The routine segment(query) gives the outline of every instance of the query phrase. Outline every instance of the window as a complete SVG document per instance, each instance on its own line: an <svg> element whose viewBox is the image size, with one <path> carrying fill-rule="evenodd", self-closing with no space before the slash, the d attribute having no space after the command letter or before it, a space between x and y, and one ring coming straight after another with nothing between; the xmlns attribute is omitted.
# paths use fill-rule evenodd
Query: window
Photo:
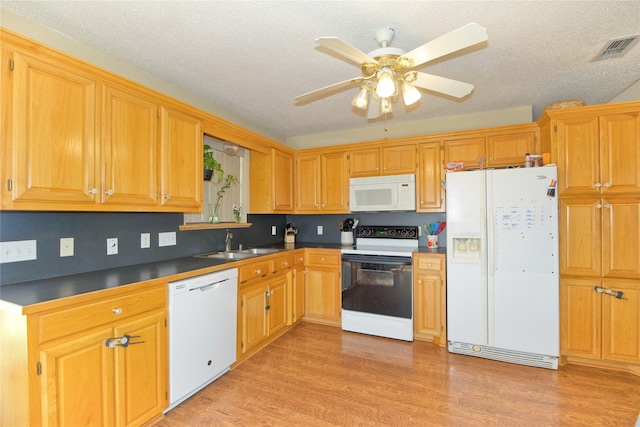
<svg viewBox="0 0 640 427"><path fill-rule="evenodd" d="M246 216L248 205L248 168L249 154L248 150L240 148L237 154L233 156L229 156L223 152L223 141L205 135L204 144L209 145L213 150L213 156L221 165L225 177L232 174L238 178L238 184L232 184L229 188L225 190L220 201L218 212L218 217L220 222L235 222L235 218L232 210L234 204L241 206L241 222L246 222ZM209 217L213 216L214 207L219 193L225 182L224 177L221 183L214 183L216 178L215 174L211 181L204 181L203 190L203 211L199 213L184 213L184 223L195 223L208 222Z"/></svg>

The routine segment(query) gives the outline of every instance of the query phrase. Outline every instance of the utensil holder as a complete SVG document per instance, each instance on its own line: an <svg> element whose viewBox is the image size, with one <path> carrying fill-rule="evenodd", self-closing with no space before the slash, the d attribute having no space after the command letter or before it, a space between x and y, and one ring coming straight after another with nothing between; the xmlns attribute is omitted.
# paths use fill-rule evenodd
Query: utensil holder
<svg viewBox="0 0 640 427"><path fill-rule="evenodd" d="M431 249L437 249L439 246L438 239L438 235L428 235L427 238L427 247Z"/></svg>
<svg viewBox="0 0 640 427"><path fill-rule="evenodd" d="M349 246L353 245L353 232L349 231L342 231L341 234L341 245L345 246Z"/></svg>

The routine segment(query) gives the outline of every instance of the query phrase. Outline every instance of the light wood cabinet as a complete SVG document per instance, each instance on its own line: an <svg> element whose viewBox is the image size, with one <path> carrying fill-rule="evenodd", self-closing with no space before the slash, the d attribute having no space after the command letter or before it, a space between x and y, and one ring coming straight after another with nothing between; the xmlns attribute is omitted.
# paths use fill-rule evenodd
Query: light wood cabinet
<svg viewBox="0 0 640 427"><path fill-rule="evenodd" d="M189 108L161 95L42 46L3 32L2 73L3 99L1 104L3 121L2 139L9 142L2 147L2 195L0 208L18 210L183 212L200 210L202 206L202 157L203 137L201 119L186 112Z"/></svg>
<svg viewBox="0 0 640 427"><path fill-rule="evenodd" d="M481 167L495 167L518 166L524 165L526 153L533 154L539 152L538 135L538 129L536 124L529 124L492 128L473 131L468 131L450 136L444 137L444 154L445 162L458 161L463 161L465 169L476 169Z"/></svg>
<svg viewBox="0 0 640 427"><path fill-rule="evenodd" d="M167 301L166 282L159 281L151 285L132 286L134 290L117 289L113 292L105 291L91 298L83 296L45 303L25 314L3 310L3 321L7 321L23 332L19 337L15 335L5 341L27 349L27 353L15 352L13 361L8 369L13 375L28 378L28 392L12 395L10 406L18 410L18 417L8 418L3 414L1 420L11 419L12 425L54 425L67 426L90 425L141 426L159 417L168 404L166 305ZM131 337L128 346L107 346L109 340L117 342L126 335ZM16 366L24 366L26 372L18 373L12 369Z"/></svg>
<svg viewBox="0 0 640 427"><path fill-rule="evenodd" d="M160 162L161 168L160 185L161 207L177 211L196 211L201 209L203 201L202 157L203 141L202 123L199 118L173 107L161 106L160 111L161 124L160 147Z"/></svg>
<svg viewBox="0 0 640 427"><path fill-rule="evenodd" d="M238 313L237 318L238 325L237 338L237 361L240 361L257 351L273 339L290 324L291 294L292 280L295 255L289 252L281 254L260 257L254 260L248 260L239 267Z"/></svg>
<svg viewBox="0 0 640 427"><path fill-rule="evenodd" d="M640 116L639 107L633 103L616 106L583 108L575 112L550 112L542 119L541 126L552 147L552 161L557 163L559 172L558 183L558 196L583 195L637 195L640 191Z"/></svg>
<svg viewBox="0 0 640 427"><path fill-rule="evenodd" d="M596 359L620 363L632 370L640 371L635 365L640 364L640 297L640 283L636 281L618 280L574 279L561 279L561 353L566 356L584 359Z"/></svg>
<svg viewBox="0 0 640 427"><path fill-rule="evenodd" d="M158 201L158 174L157 170L158 158L158 138L157 131L159 107L155 100L143 97L132 91L110 85L104 85L102 98L104 103L103 111L102 144L102 168L104 172L104 186L98 187L101 191L99 201L106 204L141 206L154 207Z"/></svg>
<svg viewBox="0 0 640 427"><path fill-rule="evenodd" d="M3 161L2 209L30 209L51 204L51 210L61 206L73 206L92 205L99 201L100 176L98 172L100 165L95 163L99 153L97 139L99 131L98 126L97 107L99 84L93 76L80 70L64 66L56 61L43 59L35 55L17 50L10 51L3 48L3 96L2 106L3 110ZM12 67L7 67L7 63L13 63Z"/></svg>
<svg viewBox="0 0 640 427"><path fill-rule="evenodd" d="M358 177L384 175L416 174L416 144L409 144L407 145L393 145L374 148L352 150L349 154L349 163L350 177Z"/></svg>
<svg viewBox="0 0 640 427"><path fill-rule="evenodd" d="M296 213L349 213L349 179L347 171L347 152L341 151L339 152L326 152L319 154L308 154L296 155Z"/></svg>
<svg viewBox="0 0 640 427"><path fill-rule="evenodd" d="M440 253L422 253L414 253L413 265L414 273L413 283L414 289L414 338L418 340L428 340L445 347L447 343L446 336L446 270L445 255Z"/></svg>
<svg viewBox="0 0 640 427"><path fill-rule="evenodd" d="M325 249L305 249L305 320L337 326L341 326L341 254L339 250Z"/></svg>
<svg viewBox="0 0 640 427"><path fill-rule="evenodd" d="M443 212L445 208L444 192L442 186L443 178L443 144L440 142L419 143L419 164L417 178L417 191L418 195L417 206L417 212Z"/></svg>
<svg viewBox="0 0 640 427"><path fill-rule="evenodd" d="M640 372L640 145L640 102L547 111L540 120L542 148L548 148L558 167L558 187L560 208L559 229L561 301L561 355L570 362L588 364Z"/></svg>
<svg viewBox="0 0 640 427"><path fill-rule="evenodd" d="M640 198L620 197L613 196L609 198L566 198L560 200L560 272L564 275L640 279Z"/></svg>
<svg viewBox="0 0 640 427"><path fill-rule="evenodd" d="M271 149L267 154L256 151L251 153L250 166L250 188L249 192L251 213L290 213L294 212L293 155L276 149Z"/></svg>
<svg viewBox="0 0 640 427"><path fill-rule="evenodd" d="M298 323L305 315L305 289L304 284L305 280L304 261L304 251L300 250L294 256L294 267L291 273L291 282L289 302L290 307L289 312L289 319L288 324L291 325Z"/></svg>

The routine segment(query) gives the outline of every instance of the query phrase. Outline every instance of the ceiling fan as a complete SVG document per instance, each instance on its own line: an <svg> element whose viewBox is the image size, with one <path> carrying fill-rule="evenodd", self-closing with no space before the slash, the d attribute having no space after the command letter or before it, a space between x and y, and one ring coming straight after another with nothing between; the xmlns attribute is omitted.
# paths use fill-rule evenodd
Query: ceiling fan
<svg viewBox="0 0 640 427"><path fill-rule="evenodd" d="M408 52L401 49L389 46L395 35L393 28L382 28L376 31L374 37L380 48L366 54L358 49L335 37L322 37L314 40L320 45L360 65L363 75L312 91L296 97L295 102L308 102L314 100L320 95L344 89L354 84L361 84L360 90L352 102L353 107L366 110L371 101L377 101L377 108L369 108L367 117L371 119L392 111L391 102L401 89L405 105L411 105L420 99L421 95L417 87L462 99L473 90L474 85L442 77L411 70L420 65L487 40L488 36L485 28L475 23L470 23Z"/></svg>

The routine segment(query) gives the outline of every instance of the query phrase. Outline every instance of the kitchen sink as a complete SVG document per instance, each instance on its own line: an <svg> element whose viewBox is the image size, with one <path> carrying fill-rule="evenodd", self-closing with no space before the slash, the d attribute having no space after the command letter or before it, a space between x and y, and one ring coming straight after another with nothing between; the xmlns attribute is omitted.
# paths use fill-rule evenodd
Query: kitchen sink
<svg viewBox="0 0 640 427"><path fill-rule="evenodd" d="M203 258L222 259L234 260L235 259L244 259L249 258L280 252L282 249L266 248L251 248L238 251L232 251L226 252L226 251L206 253L202 254L195 255L195 257Z"/></svg>
<svg viewBox="0 0 640 427"><path fill-rule="evenodd" d="M251 258L260 255L256 253L226 252L214 252L212 253L207 253L196 255L195 257L203 258L220 259L228 259L230 260Z"/></svg>
<svg viewBox="0 0 640 427"><path fill-rule="evenodd" d="M246 249L239 251L238 252L238 253L245 254L252 254L263 255L275 253L282 251L281 249L267 248L249 248L251 249Z"/></svg>

